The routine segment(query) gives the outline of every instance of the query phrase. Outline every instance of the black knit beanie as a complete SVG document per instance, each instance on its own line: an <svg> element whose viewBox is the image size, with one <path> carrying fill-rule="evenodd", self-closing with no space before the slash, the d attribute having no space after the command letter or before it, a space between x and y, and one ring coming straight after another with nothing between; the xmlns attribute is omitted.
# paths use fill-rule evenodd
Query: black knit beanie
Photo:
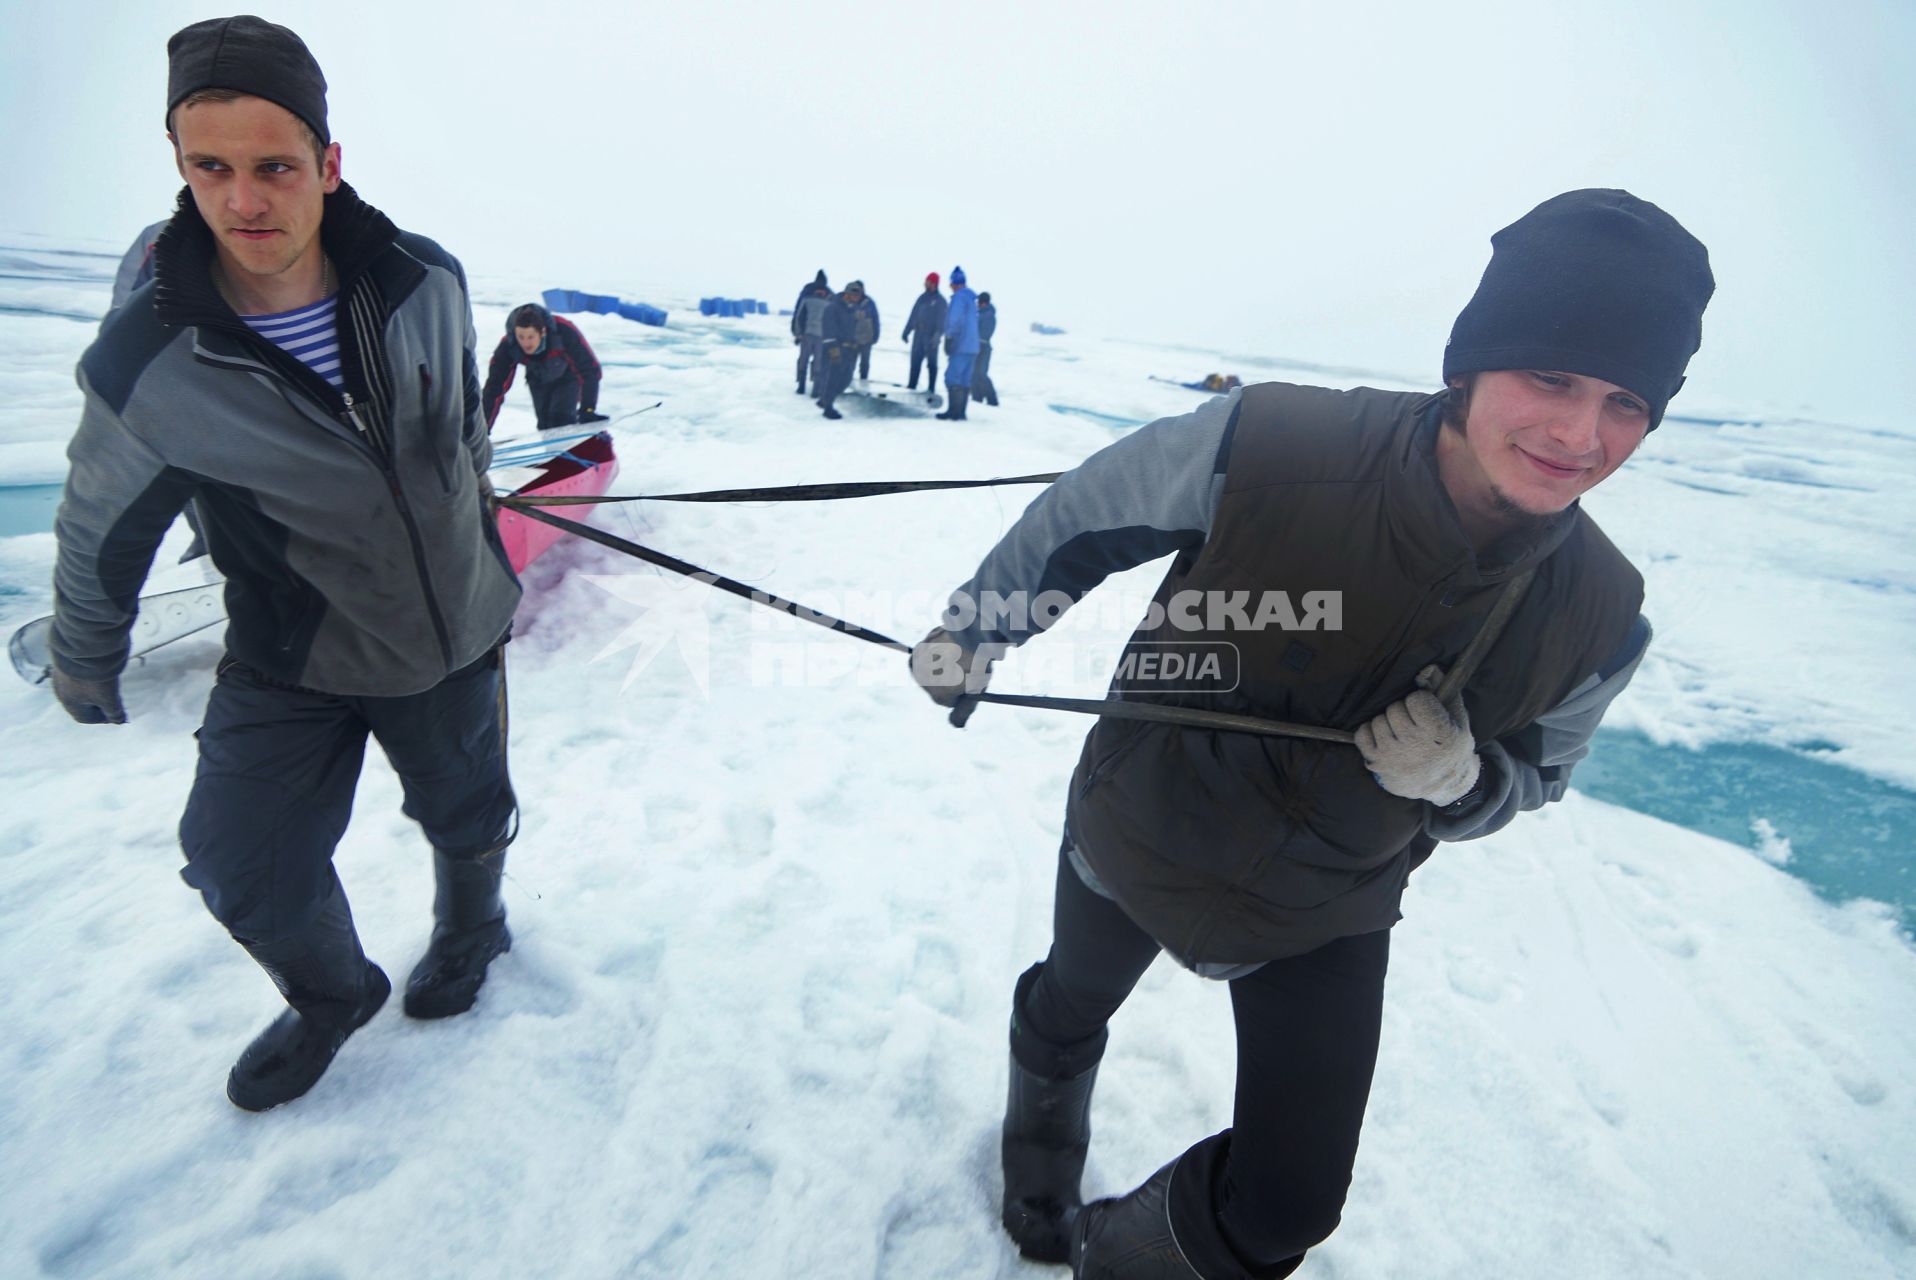
<svg viewBox="0 0 1916 1280"><path fill-rule="evenodd" d="M228 89L263 98L282 106L310 126L323 145L331 142L327 123L326 82L315 59L298 35L286 28L249 15L197 22L177 32L167 44L169 62L167 114L170 130L172 112L188 95L207 88Z"/></svg>
<svg viewBox="0 0 1916 1280"><path fill-rule="evenodd" d="M1493 254L1475 294L1455 321L1443 361L1443 378L1480 371L1533 368L1580 374L1611 382L1646 399L1653 428L1682 384L1687 361L1700 345L1700 320L1715 287L1705 246L1662 209L1619 189L1582 189L1546 201L1492 237Z"/></svg>

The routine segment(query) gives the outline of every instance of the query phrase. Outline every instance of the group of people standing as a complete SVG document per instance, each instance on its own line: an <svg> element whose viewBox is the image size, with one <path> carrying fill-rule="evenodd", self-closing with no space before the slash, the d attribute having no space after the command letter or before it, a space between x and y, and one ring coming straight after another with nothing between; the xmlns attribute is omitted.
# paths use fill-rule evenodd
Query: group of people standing
<svg viewBox="0 0 1916 1280"><path fill-rule="evenodd" d="M880 317L876 303L865 293L863 281L852 280L841 293L834 294L822 267L801 291L793 309L791 332L799 349L796 394L806 394L808 374L811 380L811 393L828 420L843 418L833 405L836 399L850 384L856 364L861 379L869 377L871 349L879 337Z"/></svg>
<svg viewBox="0 0 1916 1280"><path fill-rule="evenodd" d="M935 417L944 420L966 420L966 404L974 396L995 407L1000 402L989 376L991 340L998 322L990 294L971 291L961 265L951 271L949 302L940 292L940 274L928 273L901 335L911 349L907 390L917 390L919 374L929 362L928 391L937 385L940 348L946 356L947 409ZM828 420L842 419L833 402L852 382L854 367L860 380L870 379L870 351L880 337L879 310L858 279L835 295L822 268L801 291L793 309L791 331L798 349L796 394L806 394L809 375L812 394Z"/></svg>

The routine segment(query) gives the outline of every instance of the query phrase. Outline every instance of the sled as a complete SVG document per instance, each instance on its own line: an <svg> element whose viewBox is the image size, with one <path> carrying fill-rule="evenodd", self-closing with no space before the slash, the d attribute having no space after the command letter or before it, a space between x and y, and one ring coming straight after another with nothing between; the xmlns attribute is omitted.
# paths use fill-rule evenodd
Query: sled
<svg viewBox="0 0 1916 1280"><path fill-rule="evenodd" d="M618 464L610 433L601 433L533 442L554 452L537 464L498 462L499 448L495 446L495 461L492 471L498 491L509 496L598 496L604 494L618 474ZM521 573L566 533L509 509L500 509L496 517L502 542L515 572ZM597 508L591 504L564 507L565 518L583 521Z"/></svg>
<svg viewBox="0 0 1916 1280"><path fill-rule="evenodd" d="M137 603L137 614L130 632L130 659L139 659L161 647L224 621L224 579L215 582L141 596ZM15 630L9 640L9 655L16 673L30 684L40 684L50 677L52 662L50 641L53 619L50 615L32 620Z"/></svg>

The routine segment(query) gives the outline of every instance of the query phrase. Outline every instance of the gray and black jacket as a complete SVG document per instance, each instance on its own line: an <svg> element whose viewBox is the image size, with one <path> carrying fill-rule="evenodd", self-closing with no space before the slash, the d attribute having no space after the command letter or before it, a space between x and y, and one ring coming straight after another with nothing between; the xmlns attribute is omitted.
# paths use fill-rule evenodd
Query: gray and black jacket
<svg viewBox="0 0 1916 1280"><path fill-rule="evenodd" d="M521 593L478 487L491 454L477 379L474 330L465 279L458 261L425 237L403 233L343 183L325 202L321 239L337 270L344 393L244 326L212 284L213 239L187 192L155 248L156 277L109 318L77 369L84 414L68 452L71 468L56 527L59 546L52 651L58 667L84 679L108 678L123 669L140 588L167 527L189 499L196 500L213 560L226 577L227 651L271 680L340 695L397 696L426 690L501 642Z"/></svg>
<svg viewBox="0 0 1916 1280"><path fill-rule="evenodd" d="M912 350L921 353L938 351L943 337L949 304L942 294L933 289L926 289L916 298L901 335L904 339L912 341Z"/></svg>
<svg viewBox="0 0 1916 1280"><path fill-rule="evenodd" d="M1115 900L1185 964L1217 975L1393 923L1405 878L1437 842L1480 838L1504 827L1520 812L1560 799L1603 714L1634 673L1649 641L1639 579L1576 506L1524 544L1470 553L1429 459L1441 397L1265 385L1215 398L1191 413L1150 423L1063 476L1036 500L954 596L945 625L966 648L1023 643L1058 615L1034 608L1024 620L971 618L988 593L1076 601L1110 574L1175 552L1158 605L1180 588L1201 587L1241 609L1258 588L1343 587L1342 631L1181 633L1146 622L1126 654L1188 643L1237 649L1242 667L1207 687L1159 694L1144 680L1115 679L1111 694L1351 729L1407 693L1421 664L1454 660L1509 577L1522 566L1539 565L1538 582L1466 695L1484 766L1481 792L1451 809L1398 800L1376 787L1351 747L1104 720L1092 731L1071 788L1068 853L1086 882Z"/></svg>

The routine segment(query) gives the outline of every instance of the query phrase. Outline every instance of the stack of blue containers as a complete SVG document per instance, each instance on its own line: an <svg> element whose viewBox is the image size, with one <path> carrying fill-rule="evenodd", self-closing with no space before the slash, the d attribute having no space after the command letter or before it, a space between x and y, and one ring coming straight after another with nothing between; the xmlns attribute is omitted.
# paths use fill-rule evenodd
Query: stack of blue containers
<svg viewBox="0 0 1916 1280"><path fill-rule="evenodd" d="M753 299L728 299L717 297L701 298L699 305L701 315L725 318L741 318L746 315L769 314L769 308L767 303Z"/></svg>
<svg viewBox="0 0 1916 1280"><path fill-rule="evenodd" d="M600 295L565 289L548 289L543 292L542 300L548 310L554 312L589 312L599 314L615 314L637 322L654 326L665 326L668 312L644 303L624 302L614 295Z"/></svg>
<svg viewBox="0 0 1916 1280"><path fill-rule="evenodd" d="M655 326L665 326L668 312L643 303L622 303L617 307L617 313L623 317L640 323Z"/></svg>

